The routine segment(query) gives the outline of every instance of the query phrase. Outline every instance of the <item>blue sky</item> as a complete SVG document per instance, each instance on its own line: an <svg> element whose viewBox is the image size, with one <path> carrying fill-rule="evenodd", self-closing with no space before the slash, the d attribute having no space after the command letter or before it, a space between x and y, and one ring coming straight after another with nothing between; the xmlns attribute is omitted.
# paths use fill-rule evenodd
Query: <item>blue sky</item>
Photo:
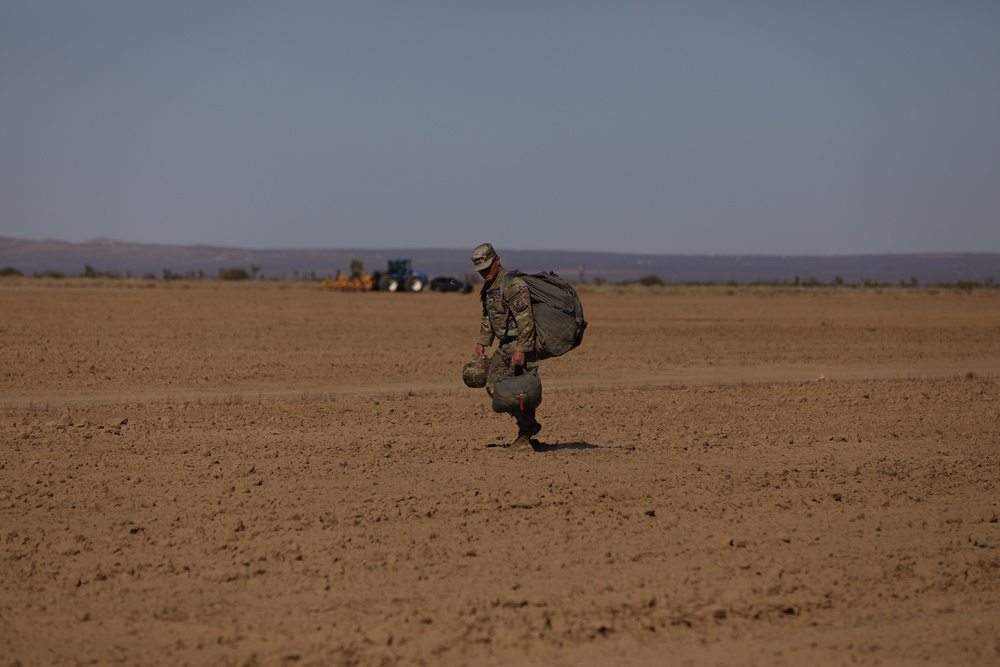
<svg viewBox="0 0 1000 667"><path fill-rule="evenodd" d="M587 1L380 1L0 0L0 236L82 241L103 237L124 241L271 248L469 248L487 239L502 247L668 254L843 254L897 252L1000 252L1000 2Z"/></svg>

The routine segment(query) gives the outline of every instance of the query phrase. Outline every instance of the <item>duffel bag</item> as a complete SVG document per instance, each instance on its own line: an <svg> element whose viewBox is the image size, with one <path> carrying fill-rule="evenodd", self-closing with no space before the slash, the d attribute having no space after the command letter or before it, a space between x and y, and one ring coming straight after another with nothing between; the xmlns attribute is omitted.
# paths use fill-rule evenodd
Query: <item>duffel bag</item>
<svg viewBox="0 0 1000 667"><path fill-rule="evenodd" d="M496 413L508 413L536 408L540 405L542 398L542 386L536 368L531 368L509 376L497 381L493 388L492 407Z"/></svg>

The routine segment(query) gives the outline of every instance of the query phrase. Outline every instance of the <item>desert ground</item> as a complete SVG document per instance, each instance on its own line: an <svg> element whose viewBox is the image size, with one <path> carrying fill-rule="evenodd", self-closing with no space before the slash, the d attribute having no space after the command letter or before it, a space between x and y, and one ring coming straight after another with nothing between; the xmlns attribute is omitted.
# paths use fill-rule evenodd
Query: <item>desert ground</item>
<svg viewBox="0 0 1000 667"><path fill-rule="evenodd" d="M582 347L541 365L544 392L536 451L510 453L514 420L491 412L486 393L463 386L460 368L471 358L481 310L476 295L340 293L304 283L4 279L0 289L0 665L761 665L1000 665L1000 289L580 286L589 325Z"/></svg>

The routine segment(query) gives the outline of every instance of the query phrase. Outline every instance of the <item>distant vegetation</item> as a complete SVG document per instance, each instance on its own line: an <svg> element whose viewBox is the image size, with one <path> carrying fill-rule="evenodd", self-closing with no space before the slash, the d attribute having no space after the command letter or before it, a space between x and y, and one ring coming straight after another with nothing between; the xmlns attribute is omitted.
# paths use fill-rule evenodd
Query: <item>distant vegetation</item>
<svg viewBox="0 0 1000 667"><path fill-rule="evenodd" d="M675 283L668 283L658 276L653 274L643 276L636 280L622 281L620 285L639 285L648 287L669 285L702 286L720 285L730 287L736 287L741 285L754 286L814 288L820 287L869 288L918 288L922 286L916 276L898 283L876 281L866 277L857 282L851 283L847 282L840 276L836 276L828 284L813 277L803 280L796 276L793 280L755 281L743 283L734 280L725 282L709 281L687 281ZM995 287L995 280L990 277L981 281L963 280L952 282L927 283L926 287L951 288L969 291L976 289L991 289ZM605 282L599 278L593 282L600 284Z"/></svg>
<svg viewBox="0 0 1000 667"><path fill-rule="evenodd" d="M996 287L994 278L990 277L980 280L963 280L922 284L915 276L897 283L879 281L864 276L856 282L848 282L839 274L827 283L813 277L802 279L797 275L791 280L756 281L741 283L737 281L687 281L670 283L654 273L634 279L614 283L620 285L633 285L650 288L672 285L689 286L717 286L736 287L741 285L757 286L811 288L824 287L863 288L915 288L926 287L947 288L969 291L976 289L992 289ZM260 266L220 268L214 278L203 270L191 271L181 274L167 268L162 269L161 277L151 272L136 277L130 273L122 274L112 271L100 271L90 264L85 264L82 272L71 276L59 271L48 270L34 273L30 277L55 279L74 278L122 280L140 278L146 281L208 280L237 281L260 280L306 282L320 282L326 277L314 271L303 272L295 271L292 276L265 276ZM0 278L11 278L26 277L22 271L12 266L2 266L0 270ZM474 284L482 283L478 274L468 273L460 277L467 282ZM594 285L609 284L607 280L597 276L583 283Z"/></svg>
<svg viewBox="0 0 1000 667"><path fill-rule="evenodd" d="M89 264L85 264L84 273L80 276L88 278L122 278L117 272L103 272L97 271L94 267Z"/></svg>
<svg viewBox="0 0 1000 667"><path fill-rule="evenodd" d="M246 269L240 268L219 268L218 279L223 280L238 281L245 280L250 280L251 274Z"/></svg>

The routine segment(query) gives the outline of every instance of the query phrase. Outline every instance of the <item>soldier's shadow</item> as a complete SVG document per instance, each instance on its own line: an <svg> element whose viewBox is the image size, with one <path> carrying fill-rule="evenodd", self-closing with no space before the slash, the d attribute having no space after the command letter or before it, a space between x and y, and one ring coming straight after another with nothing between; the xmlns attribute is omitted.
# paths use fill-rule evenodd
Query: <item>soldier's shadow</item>
<svg viewBox="0 0 1000 667"><path fill-rule="evenodd" d="M602 447L598 445L583 441L560 443L546 443L532 440L532 445L535 451L542 452L565 450L579 450L598 449Z"/></svg>
<svg viewBox="0 0 1000 667"><path fill-rule="evenodd" d="M602 446L583 441L560 443L547 443L532 439L531 442L532 447L535 452L548 452L562 450L579 450L598 449ZM509 444L491 443L486 447L505 449L509 447Z"/></svg>

